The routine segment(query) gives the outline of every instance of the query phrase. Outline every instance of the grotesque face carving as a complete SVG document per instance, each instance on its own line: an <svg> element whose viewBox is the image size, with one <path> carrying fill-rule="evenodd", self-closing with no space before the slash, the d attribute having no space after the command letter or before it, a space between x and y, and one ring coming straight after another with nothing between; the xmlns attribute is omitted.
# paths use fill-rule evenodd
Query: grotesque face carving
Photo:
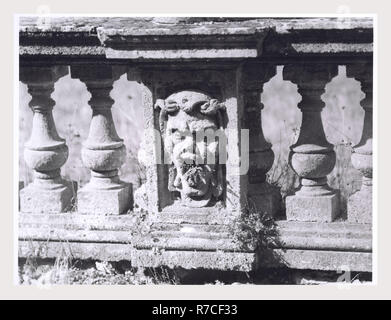
<svg viewBox="0 0 391 320"><path fill-rule="evenodd" d="M222 113L225 109L223 104L203 93L195 91L181 91L171 95L165 100L158 100L155 106L160 108L160 129L164 138L164 147L169 156L170 162L168 189L172 191L179 191L181 196L180 200L183 205L191 207L200 207L207 206L213 198L217 199L222 193L223 184L222 177L222 168L218 162L218 148L219 142L214 139L216 131L222 128ZM214 138L208 139L208 135Z"/></svg>

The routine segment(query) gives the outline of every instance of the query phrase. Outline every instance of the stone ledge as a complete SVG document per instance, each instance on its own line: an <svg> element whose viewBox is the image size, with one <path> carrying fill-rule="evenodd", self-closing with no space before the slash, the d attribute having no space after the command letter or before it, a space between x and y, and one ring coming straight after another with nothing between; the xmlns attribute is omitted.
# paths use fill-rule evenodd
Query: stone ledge
<svg viewBox="0 0 391 320"><path fill-rule="evenodd" d="M109 261L129 260L136 267L153 267L165 265L171 267L182 267L187 269L202 268L206 269L248 271L264 267L270 268L285 267L296 269L329 270L347 270L361 272L372 272L372 254L364 252L344 252L313 250L277 249L271 250L258 257L255 253L245 252L199 251L160 250L136 250L129 245L117 243L93 243L71 242L31 241L19 240L19 258L35 256L42 258L56 258L64 255L76 259L89 259Z"/></svg>
<svg viewBox="0 0 391 320"><path fill-rule="evenodd" d="M296 249L326 250L360 252L372 252L372 226L369 224L350 223L345 221L339 221L328 223L306 222L282 221L277 221L279 237L283 248Z"/></svg>
<svg viewBox="0 0 391 320"><path fill-rule="evenodd" d="M180 223L157 223L149 234L141 234L134 228L135 222L132 214L116 216L84 215L75 213L55 214L37 214L19 213L19 257L33 255L48 258L54 258L64 253L79 259L92 259L113 261L139 259L131 262L140 266L145 262L148 266L157 264L160 258L160 263L173 265L183 258L183 268L191 265L196 266L207 257L214 263L207 263L214 267L224 269L228 262L233 266L231 271L244 261L246 266L250 264L267 267L286 267L300 269L329 270L338 270L346 266L353 271L372 271L372 227L368 224L351 223L343 221L328 223L276 221L277 237L269 248L265 248L259 255L249 249L244 250L233 238L227 225L211 225ZM230 258L220 265L216 259L222 252ZM155 252L172 252L159 256Z"/></svg>
<svg viewBox="0 0 391 320"><path fill-rule="evenodd" d="M230 271L236 271L249 272L255 269L256 257L255 253L241 252L207 251L179 251L175 250L155 252L150 250L134 250L132 253L132 265L136 267L147 267L154 268L164 266L171 268L175 268L180 267L186 269L206 269Z"/></svg>
<svg viewBox="0 0 391 320"><path fill-rule="evenodd" d="M95 215L71 213L55 214L41 214L19 213L19 239L95 242L132 243L141 248L150 248L154 247L174 249L202 249L209 250L218 249L231 251L238 250L238 245L232 243L229 225L210 224L172 223L163 223L159 221L153 224L149 235L140 234L139 225L132 214L114 216ZM271 239L276 248L346 251L359 252L372 252L372 226L368 224L351 223L344 221L340 221L328 223L281 221L277 221L275 239Z"/></svg>
<svg viewBox="0 0 391 320"><path fill-rule="evenodd" d="M164 17L49 17L49 23L39 23L39 17L26 17L20 16L20 31L27 32L56 32L71 33L84 32L90 34L96 33L96 29L100 27L106 30L110 30L110 34L118 34L118 30L125 35L142 35L187 34L192 29L194 34L209 34L214 31L216 33L247 34L249 31L254 32L254 28L275 28L278 33L288 33L297 30L312 30L323 29L328 30L361 29L368 29L373 28L373 23L372 18L368 17L358 18L332 18L278 18L256 17L225 17L221 18L217 17L177 17L167 18L163 21Z"/></svg>
<svg viewBox="0 0 391 320"><path fill-rule="evenodd" d="M129 245L121 243L95 243L93 242L89 243L65 241L62 242L54 241L19 240L19 247L18 254L19 258L26 258L32 256L42 258L56 258L64 256L84 260L91 259L105 261L113 261L130 260L132 247Z"/></svg>
<svg viewBox="0 0 391 320"><path fill-rule="evenodd" d="M268 57L327 56L347 56L371 57L373 49L373 18L365 18L231 18L195 18L177 17L168 22L161 22L162 18L112 17L103 18L95 17L51 17L49 24L38 25L37 18L21 17L19 30L20 40L20 58L57 57L62 56L70 59L87 57L109 59L120 59L138 61L209 59L242 59Z"/></svg>
<svg viewBox="0 0 391 320"><path fill-rule="evenodd" d="M366 252L344 252L334 251L312 250L280 249L276 249L259 258L259 264L263 267L286 267L294 269L325 270L323 271L344 271L367 272L372 272L372 253ZM273 255L273 259L269 257Z"/></svg>

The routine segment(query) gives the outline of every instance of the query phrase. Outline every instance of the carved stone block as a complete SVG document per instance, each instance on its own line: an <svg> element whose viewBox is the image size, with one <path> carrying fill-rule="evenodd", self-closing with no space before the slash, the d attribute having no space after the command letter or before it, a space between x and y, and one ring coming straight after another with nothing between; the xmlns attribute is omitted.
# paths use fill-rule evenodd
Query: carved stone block
<svg viewBox="0 0 391 320"><path fill-rule="evenodd" d="M287 220L300 221L327 222L331 222L335 220L339 213L339 194L336 192L328 195L316 196L308 196L298 195L288 196L286 199L286 212Z"/></svg>
<svg viewBox="0 0 391 320"><path fill-rule="evenodd" d="M41 188L37 188L33 183L24 188L20 192L20 212L41 213L58 213L63 212L71 208L72 203L71 202L76 192L71 182L63 180L64 186L57 188L59 189L46 190Z"/></svg>
<svg viewBox="0 0 391 320"><path fill-rule="evenodd" d="M78 193L78 213L95 214L121 214L125 212L132 207L132 185L129 183L122 183L121 187L110 190L102 190L90 188L85 188L81 189Z"/></svg>
<svg viewBox="0 0 391 320"><path fill-rule="evenodd" d="M222 166L219 161L219 146L221 137L218 133L223 134L223 114L225 107L216 100L203 93L195 91L182 91L170 95L166 100L157 100L155 107L160 108L159 123L164 142L165 158L165 163L169 164L168 181L168 191L180 194L180 203L186 207L204 207L219 200L223 192L223 177ZM220 139L215 141L216 136Z"/></svg>

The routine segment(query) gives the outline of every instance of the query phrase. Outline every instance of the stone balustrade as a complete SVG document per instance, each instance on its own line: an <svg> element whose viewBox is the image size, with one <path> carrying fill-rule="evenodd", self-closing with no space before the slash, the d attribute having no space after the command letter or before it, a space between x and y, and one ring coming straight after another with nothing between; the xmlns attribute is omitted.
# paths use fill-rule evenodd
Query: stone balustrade
<svg viewBox="0 0 391 320"><path fill-rule="evenodd" d="M82 249L81 238L91 237L90 242L100 243L105 248L94 252L93 258L110 259L128 258L137 266L181 266L214 267L222 269L251 269L253 252L234 246L226 227L251 207L274 218L280 226L282 243L275 251L288 249L286 265L299 268L336 269L345 262L355 270L370 271L372 204L372 57L373 28L371 19L360 18L342 19L257 19L217 21L213 23L175 21L162 29L157 20L132 18L109 22L97 18L80 18L84 23L66 27L67 18L53 18L51 28L42 30L31 17L20 20L20 81L27 84L33 116L31 137L25 145L24 160L34 172L34 181L20 190L20 246L23 257L28 237L41 244L44 237L37 227L63 225L63 240L69 241L82 258L90 258L91 245ZM333 144L327 141L321 117L325 87L337 73L339 65L346 65L347 75L359 81L366 98L361 101L365 114L361 140L353 149L352 164L363 175L362 188L348 200L347 218L341 216L340 193L328 185L327 177L333 170L337 159ZM289 164L300 179L300 187L283 200L278 189L267 182L266 176L275 159L271 143L266 140L263 131L261 95L265 84L274 76L278 65L284 65L283 78L295 84L301 97L298 107L302 116L299 137L290 149ZM75 184L62 178L60 172L68 157L67 142L58 135L52 114L55 102L51 96L56 81L68 73L83 83L91 96L89 103L92 113L88 137L84 142L81 154L83 165L91 171L90 181L76 190ZM132 184L120 180L119 169L128 160L124 143L117 133L111 111L114 100L110 95L115 81L123 74L141 84L145 134L142 149L147 181L135 191ZM122 234L121 228L138 228L130 218L141 210L156 216L155 228L146 236L133 240ZM75 231L87 222L98 221L97 233L81 236ZM197 140L196 134L206 129L223 134L216 140ZM113 239L123 246L130 240L136 249L128 256L112 244ZM215 151L216 159L221 160L227 150L227 163L204 163L210 149ZM150 255L151 248L157 246L169 250L157 260ZM109 235L103 232L109 223L118 224L117 232ZM300 263L300 255L318 259L310 265ZM56 246L51 244L45 256L55 256ZM213 254L216 250L224 250L224 262ZM248 129L248 141L242 137L242 129ZM280 215L285 200L285 218ZM243 160L248 152L248 164ZM343 242L338 244L334 236ZM198 257L194 250L200 250Z"/></svg>
<svg viewBox="0 0 391 320"><path fill-rule="evenodd" d="M91 181L79 191L77 195L77 208L80 213L120 214L131 207L131 187L129 183L125 183L119 179L118 172L119 169L125 161L126 151L123 141L117 134L113 120L111 110L114 100L110 97L110 93L113 87L113 83L121 74L120 69L110 66L90 66L76 66L71 68L71 73L73 78L77 78L86 84L87 89L91 95L89 102L93 112L88 137L83 146L82 153L83 164L91 170Z"/></svg>
<svg viewBox="0 0 391 320"><path fill-rule="evenodd" d="M333 149L333 145L328 142L326 138L321 118L321 111L324 106L321 96L324 92L325 86L333 77L337 75L337 65L300 64L298 65L287 65L284 69L284 78L298 84L298 91L302 98L298 106L302 112L302 121L300 130L300 134L296 143L291 146L291 152L289 156L289 162L291 166L300 178L300 188L294 195L286 197L287 219L289 220L330 222L336 219L339 213L339 199L337 191L331 189L327 184L327 175L333 170L336 160L336 155Z"/></svg>
<svg viewBox="0 0 391 320"><path fill-rule="evenodd" d="M29 105L33 112L33 123L31 136L25 147L24 157L26 162L34 171L34 182L21 190L20 199L21 212L44 212L51 213L61 212L70 209L74 191L70 182L61 179L60 170L68 158L68 148L64 140L58 135L53 118L52 112L55 102L50 96L54 90L54 85L57 80L68 73L67 67L62 66L35 68L37 67L21 68L20 73L20 80L28 85L28 91L32 98Z"/></svg>

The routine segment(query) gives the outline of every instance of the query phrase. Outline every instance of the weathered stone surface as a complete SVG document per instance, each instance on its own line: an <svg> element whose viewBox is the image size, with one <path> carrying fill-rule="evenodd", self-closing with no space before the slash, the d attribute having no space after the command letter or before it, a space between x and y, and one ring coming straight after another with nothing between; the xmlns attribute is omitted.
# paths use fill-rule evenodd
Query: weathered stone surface
<svg viewBox="0 0 391 320"><path fill-rule="evenodd" d="M40 228L55 230L59 229L72 230L96 230L119 231L126 231L130 234L137 224L135 222L135 214L112 215L75 214L70 212L68 213L46 214L36 214L32 213L30 214L20 213L18 219L21 228L37 228L38 231Z"/></svg>
<svg viewBox="0 0 391 320"><path fill-rule="evenodd" d="M236 241L228 225L212 224L214 225L202 224L192 224L186 223L176 224L169 221L153 223L152 224L148 233L141 233L139 236L136 231L133 241L133 246L138 249L149 249L153 250L156 248L166 250L187 250L191 251L195 250L210 251L222 250L223 251L236 251L238 252L243 251L239 242Z"/></svg>
<svg viewBox="0 0 391 320"><path fill-rule="evenodd" d="M259 266L264 267L286 267L296 269L302 269L323 270L347 272L351 271L360 272L372 272L372 254L367 252L351 252L323 251L313 250L277 249L262 255L259 259Z"/></svg>
<svg viewBox="0 0 391 320"><path fill-rule="evenodd" d="M138 212L142 210L143 210L147 211L149 206L150 206L150 202L148 198L148 193L146 188L146 184L144 182L139 188L134 191L133 196L134 203L133 210Z"/></svg>
<svg viewBox="0 0 391 320"><path fill-rule="evenodd" d="M227 189L225 202L227 209L233 216L237 216L246 209L248 189L248 178L247 174L249 164L246 158L240 156L249 149L249 139L246 130L241 130L243 121L244 109L244 102L240 86L235 85L242 81L242 73L234 71L224 73L224 81L222 86L224 94L224 104L226 108L227 120L227 151L228 157L226 167L226 179Z"/></svg>
<svg viewBox="0 0 391 320"><path fill-rule="evenodd" d="M173 268L180 267L187 269L194 269L199 268L221 270L232 270L248 272L252 270L255 261L255 257L254 253L250 253L209 251L183 251L135 250L129 244L107 243L92 243L70 242L24 241L19 239L19 257L38 256L42 258L57 258L62 255L69 256L80 259L91 259L109 261L117 261L126 260L131 261L133 267L156 267L165 266Z"/></svg>
<svg viewBox="0 0 391 320"><path fill-rule="evenodd" d="M297 30L352 30L356 29L364 31L373 27L373 18L353 18L349 17L343 18L299 18L283 19L279 18L239 17L50 17L50 24L38 24L38 17L29 17L21 17L20 22L20 30L23 31L54 33L52 32L79 32L83 31L92 34L97 27L101 27L108 30L115 34L115 30L121 30L124 34L145 35L172 34L187 34L190 29L195 29L193 33L206 34L213 32L219 33L244 34L255 31L251 28L278 27L278 33L286 33L293 32Z"/></svg>
<svg viewBox="0 0 391 320"><path fill-rule="evenodd" d="M292 235L284 235L279 236L283 242L282 246L287 249L292 248L296 248L306 250L320 250L318 249L333 251L360 252L371 252L372 248L372 239L371 235L365 235L361 238L350 238L334 237L330 234L330 238L326 238L326 234L321 234L320 236L312 234L307 234L305 237L304 234L299 234L298 236Z"/></svg>
<svg viewBox="0 0 391 320"><path fill-rule="evenodd" d="M163 211L156 216L155 223L168 223L175 224L186 223L193 224L216 225L225 225L230 224L235 217L232 213L224 209L224 207L219 207L189 208L184 208L174 203L174 204L163 209Z"/></svg>
<svg viewBox="0 0 391 320"><path fill-rule="evenodd" d="M233 252L228 252L216 251L212 252L204 251L165 251L135 250L132 253L132 265L138 267L155 267L166 266L172 268L181 267L187 269L195 269L199 268L217 270L227 270L248 272L254 269L255 261L255 253Z"/></svg>
<svg viewBox="0 0 391 320"><path fill-rule="evenodd" d="M363 52L363 53L368 52L373 52L373 44L371 43L312 43L292 43L293 49L298 53L326 53L330 54L335 53L345 53L354 52L358 53Z"/></svg>
<svg viewBox="0 0 391 320"><path fill-rule="evenodd" d="M230 226L181 223L169 223L155 222L153 232L146 236L140 234L140 223L135 223L135 214L129 214L114 216L73 214L69 213L57 214L21 214L19 218L19 257L34 255L53 258L62 253L72 254L73 258L107 260L111 261L126 260L141 256L137 261L140 266L144 263L151 265L165 263L192 268L197 266L202 267L197 260L198 255L212 259L205 266L213 268L224 268L228 265L234 265L246 257L257 262L257 266L287 266L292 268L322 270L336 270L346 265L353 271L371 271L372 229L370 224L339 222L328 223L310 222L277 221L277 233L269 248L264 248L255 259L254 252L242 250L237 242L233 242L230 233ZM162 251L172 253L161 256ZM133 255L132 252L135 248L139 250ZM221 255L229 257L225 259L220 259ZM191 260L183 261L184 256ZM185 252L185 254L175 254L178 252Z"/></svg>
<svg viewBox="0 0 391 320"><path fill-rule="evenodd" d="M134 246L138 249L144 249L152 251L156 249L169 250L182 250L191 252L194 251L210 251L215 252L217 249L225 252L242 252L240 245L236 243L228 237L224 237L219 234L207 236L209 238L201 238L199 234L192 236L187 236L183 234L176 233L166 233L168 232L161 233L155 232L149 237L144 237L137 239L133 239Z"/></svg>
<svg viewBox="0 0 391 320"><path fill-rule="evenodd" d="M132 185L129 183L120 183L120 187L106 190L98 189L100 188L95 189L91 186L80 190L77 195L77 209L79 213L104 214L121 214L125 212L132 207Z"/></svg>
<svg viewBox="0 0 391 320"><path fill-rule="evenodd" d="M32 56L37 55L62 57L75 57L86 56L101 57L105 57L105 49L100 46L70 46L72 47L66 46L41 46L38 45L34 46L19 46L19 55L24 56Z"/></svg>
<svg viewBox="0 0 391 320"><path fill-rule="evenodd" d="M154 60L163 59L167 60L190 59L235 59L254 58L258 56L257 49L206 49L190 50L186 49L178 50L131 50L127 51L108 48L105 52L106 58L111 59L130 59L134 60L139 59L149 59Z"/></svg>
<svg viewBox="0 0 391 320"><path fill-rule="evenodd" d="M337 192L332 194L319 196L307 196L295 195L286 197L286 212L287 220L298 221L309 221L326 222L330 222L335 220L339 214L339 196Z"/></svg>
<svg viewBox="0 0 391 320"><path fill-rule="evenodd" d="M76 190L73 186L71 182L64 181L64 186L59 188L50 190L46 190L41 188L37 188L33 183L24 188L20 192L20 211L28 213L56 213L63 212L67 210L71 207L76 194Z"/></svg>
<svg viewBox="0 0 391 320"><path fill-rule="evenodd" d="M372 190L372 186L368 187L366 186L362 186L362 189L351 196L348 201L348 220L352 222L356 222L372 224L372 212L373 211L372 204L373 199Z"/></svg>
<svg viewBox="0 0 391 320"><path fill-rule="evenodd" d="M29 240L19 240L19 249L18 253L19 257L29 257L33 256L42 258L46 258L71 257L78 259L90 259L106 261L112 261L131 260L131 246L127 244L111 243L96 243L74 242L68 242L64 241L59 242L37 241L33 241Z"/></svg>
<svg viewBox="0 0 391 320"><path fill-rule="evenodd" d="M312 145L307 144L294 147L292 147L292 151L290 155L290 163L292 167L295 171L300 177L308 177L307 181L308 180L313 180L323 178L330 173L333 169L335 165L336 161L336 153L332 150L323 150L326 148L319 148L316 144ZM309 187L313 185L307 184L305 185ZM318 143L323 143L320 139ZM314 131L317 130L313 126ZM308 150L303 150L305 148Z"/></svg>
<svg viewBox="0 0 391 320"><path fill-rule="evenodd" d="M63 17L51 17L46 24L38 23L38 18L22 17L20 23L20 31L21 55L33 55L94 56L101 55L101 49L110 58L154 59L157 52L160 57L175 59L196 58L203 54L203 58L233 58L232 49L236 49L236 58L260 57L264 51L262 43L266 37L265 55L276 55L329 54L341 55L352 54L372 54L373 30L373 22L371 18L296 18L289 19L249 17L245 18L226 17L222 18L214 17L124 17L120 18L88 17L67 18ZM168 50L151 50L151 45L156 49L163 47ZM313 39L323 39L321 43Z"/></svg>
<svg viewBox="0 0 391 320"><path fill-rule="evenodd" d="M58 242L81 242L86 241L90 243L98 243L102 244L107 243L120 243L124 244L132 242L132 233L125 230L95 230L91 227L85 229L75 228L74 229L57 227L56 229L49 225L47 226L41 226L41 228L29 227L25 226L19 230L19 239L24 240L44 241L48 240Z"/></svg>
<svg viewBox="0 0 391 320"><path fill-rule="evenodd" d="M321 234L326 236L324 237L338 237L342 238L346 237L351 237L355 238L360 237L363 235L367 236L371 236L372 232L372 225L364 225L357 223L353 223L340 219L333 222L328 223L320 222L306 222L283 220L274 221L282 233L282 231L289 232L293 234L300 234L304 233L308 235L313 234L319 235Z"/></svg>
<svg viewBox="0 0 391 320"><path fill-rule="evenodd" d="M158 267L164 265L170 267L182 267L188 269L201 268L223 270L251 271L258 267L286 267L298 269L327 270L342 270L362 272L372 272L372 254L367 252L349 252L283 249L275 249L263 254L257 258L254 253L197 251L168 251L134 250L129 244L117 243L56 242L23 240L19 240L19 257L26 257L37 256L43 258L57 258L62 255L69 256L79 259L89 259L109 261L117 261L126 260L131 261L133 266L140 267Z"/></svg>
<svg viewBox="0 0 391 320"><path fill-rule="evenodd" d="M219 227L215 230L206 229L198 230L197 225L174 225L178 230L167 230L167 224L162 231L155 231L150 236L141 238L134 235L134 226L125 230L119 226L113 230L96 224L86 225L83 229L76 225L68 225L54 224L42 225L38 228L30 224L23 223L19 232L19 239L34 239L34 241L67 241L80 242L84 241L102 243L128 243L142 249L149 249L154 248L170 250L180 249L184 250L235 251L239 252L243 251L239 244L234 242L226 230L225 234ZM331 224L328 231L319 230L319 223L312 226L306 225L296 227L279 225L277 245L287 249L343 251L348 252L372 252L372 236L370 231L362 228L356 228L350 224L345 224L343 231L337 222L337 227Z"/></svg>
<svg viewBox="0 0 391 320"><path fill-rule="evenodd" d="M20 213L18 219L21 230L25 228L30 230L34 228L39 232L40 229L57 230L90 230L113 231L126 231L128 235L141 226L135 222L138 214L132 213L121 215L94 215L67 213L46 214L26 213ZM372 239L372 226L368 224L353 223L339 220L331 223L307 222L300 222L281 220L275 222L278 229L278 235L283 241L286 237L294 236L304 238L301 240L303 245L310 245L311 237L318 237L323 238L328 241L333 239L340 241L341 246L348 239ZM161 218L153 221L156 231L168 231L173 232L190 230L194 232L229 232L230 224L212 224L207 225L203 219L193 224L189 222L193 220L194 216L199 214L202 218L206 217L198 212L193 212L193 216L186 220L185 217L190 214L190 212L176 213L181 219L166 212L161 213ZM342 250L343 247L336 246L335 249ZM371 243L369 242L369 250Z"/></svg>
<svg viewBox="0 0 391 320"><path fill-rule="evenodd" d="M278 236L276 236L277 247L289 249L318 250L322 250L354 252L372 252L372 229L371 225L367 225L340 221L336 221L331 223L317 222L299 222L282 220L276 222L278 230Z"/></svg>

